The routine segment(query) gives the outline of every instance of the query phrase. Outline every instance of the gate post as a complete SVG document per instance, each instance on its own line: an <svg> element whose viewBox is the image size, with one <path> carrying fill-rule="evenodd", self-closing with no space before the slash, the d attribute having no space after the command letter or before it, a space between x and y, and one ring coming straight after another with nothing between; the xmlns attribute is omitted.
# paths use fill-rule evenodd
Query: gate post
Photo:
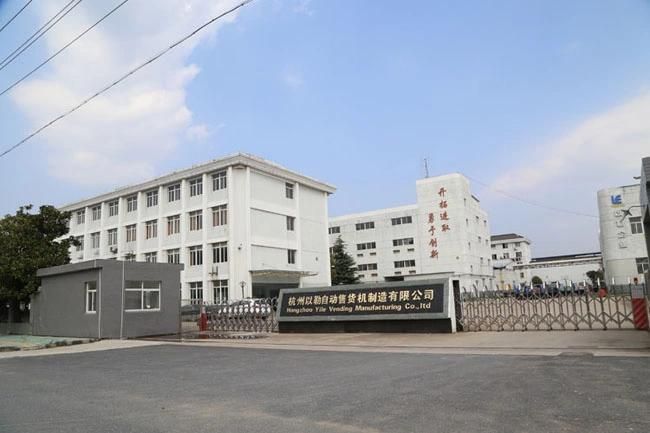
<svg viewBox="0 0 650 433"><path fill-rule="evenodd" d="M463 320L462 302L461 297L459 280L452 280L453 293L454 299L455 310L456 330L460 332L464 331Z"/></svg>
<svg viewBox="0 0 650 433"><path fill-rule="evenodd" d="M635 286L631 288L632 298L632 302L633 318L635 329L642 330L648 330L649 328L648 312L645 293L644 294L643 286Z"/></svg>

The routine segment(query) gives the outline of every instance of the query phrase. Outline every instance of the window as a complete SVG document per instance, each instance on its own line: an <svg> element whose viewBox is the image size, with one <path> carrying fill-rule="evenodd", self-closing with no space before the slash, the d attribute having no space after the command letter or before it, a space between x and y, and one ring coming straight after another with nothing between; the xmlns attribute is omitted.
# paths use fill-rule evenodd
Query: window
<svg viewBox="0 0 650 433"><path fill-rule="evenodd" d="M515 242L514 245L516 247L520 247L521 243L519 242Z"/></svg>
<svg viewBox="0 0 650 433"><path fill-rule="evenodd" d="M222 205L218 206L212 208L212 212L213 226L221 226L227 224L227 204Z"/></svg>
<svg viewBox="0 0 650 433"><path fill-rule="evenodd" d="M509 259L510 257L508 252L507 252L503 254L503 258L505 259Z"/></svg>
<svg viewBox="0 0 650 433"><path fill-rule="evenodd" d="M191 282L189 283L190 289L190 303L193 304L198 304L202 302L203 300L203 293L202 282Z"/></svg>
<svg viewBox="0 0 650 433"><path fill-rule="evenodd" d="M157 310L160 309L160 299L161 281L125 281L125 311Z"/></svg>
<svg viewBox="0 0 650 433"><path fill-rule="evenodd" d="M152 221L147 221L145 224L145 238L148 239L156 238L157 236L157 220L150 220Z"/></svg>
<svg viewBox="0 0 650 433"><path fill-rule="evenodd" d="M175 215L167 217L167 233L168 235L172 235L180 233L180 215Z"/></svg>
<svg viewBox="0 0 650 433"><path fill-rule="evenodd" d="M228 253L227 242L219 242L212 245L213 257L213 263L223 263L228 261Z"/></svg>
<svg viewBox="0 0 650 433"><path fill-rule="evenodd" d="M84 210L80 210L76 212L76 219L77 225L81 225L85 223L85 208Z"/></svg>
<svg viewBox="0 0 650 433"><path fill-rule="evenodd" d="M637 269L637 273L642 274L644 274L648 272L649 268L649 262L647 257L641 257L643 258L638 258L636 259Z"/></svg>
<svg viewBox="0 0 650 433"><path fill-rule="evenodd" d="M189 217L190 231L195 231L202 230L202 210L198 210L189 213Z"/></svg>
<svg viewBox="0 0 650 433"><path fill-rule="evenodd" d="M375 249L376 247L376 242L367 242L365 243L357 244L357 250Z"/></svg>
<svg viewBox="0 0 650 433"><path fill-rule="evenodd" d="M117 229L111 229L107 231L107 238L108 246L113 246L117 245Z"/></svg>
<svg viewBox="0 0 650 433"><path fill-rule="evenodd" d="M394 262L394 266L395 268L414 267L415 265L415 260L404 260L400 261L396 261Z"/></svg>
<svg viewBox="0 0 650 433"><path fill-rule="evenodd" d="M94 232L96 233L91 233L91 247L94 249L96 249L100 247L100 233L98 232Z"/></svg>
<svg viewBox="0 0 650 433"><path fill-rule="evenodd" d="M225 170L213 174L212 177L213 191L221 190L227 188L227 173Z"/></svg>
<svg viewBox="0 0 650 433"><path fill-rule="evenodd" d="M641 221L641 217L630 217L629 220L631 228L631 233L634 234L642 234L643 232L643 226Z"/></svg>
<svg viewBox="0 0 650 433"><path fill-rule="evenodd" d="M393 246L395 247L405 245L413 245L414 243L414 238L403 238L401 239L394 239L393 242Z"/></svg>
<svg viewBox="0 0 650 433"><path fill-rule="evenodd" d="M357 270L360 271L377 270L377 265L376 263L373 263L369 264L360 264L357 266Z"/></svg>
<svg viewBox="0 0 650 433"><path fill-rule="evenodd" d="M93 221L100 220L101 218L101 205L97 205L97 206L92 207L92 219Z"/></svg>
<svg viewBox="0 0 650 433"><path fill-rule="evenodd" d="M78 243L79 244L75 247L76 251L83 251L84 249L84 237L83 235L81 236L76 237L76 239Z"/></svg>
<svg viewBox="0 0 650 433"><path fill-rule="evenodd" d="M502 248L505 249L509 248L508 247L508 245L509 244L506 243L502 244Z"/></svg>
<svg viewBox="0 0 650 433"><path fill-rule="evenodd" d="M108 205L109 217L116 216L118 215L119 209L119 200L114 200L108 203Z"/></svg>
<svg viewBox="0 0 650 433"><path fill-rule="evenodd" d="M370 221L372 222L357 223L355 226L355 227L357 231L370 229L374 229L375 227L374 222Z"/></svg>
<svg viewBox="0 0 650 433"><path fill-rule="evenodd" d="M497 260L497 254L492 254L492 259Z"/></svg>
<svg viewBox="0 0 650 433"><path fill-rule="evenodd" d="M522 280L525 276L524 272L520 272L520 278L522 278Z"/></svg>
<svg viewBox="0 0 650 433"><path fill-rule="evenodd" d="M212 280L213 290L213 302L216 304L227 303L228 299L228 280Z"/></svg>
<svg viewBox="0 0 650 433"><path fill-rule="evenodd" d="M147 207L153 207L158 205L158 190L154 190L146 193L146 203Z"/></svg>
<svg viewBox="0 0 650 433"><path fill-rule="evenodd" d="M126 199L127 203L127 212L132 212L137 211L137 196L134 195L134 196L129 197Z"/></svg>
<svg viewBox="0 0 650 433"><path fill-rule="evenodd" d="M97 281L89 281L85 282L85 286L86 300L85 304L86 306L86 313L96 313L97 309Z"/></svg>
<svg viewBox="0 0 650 433"><path fill-rule="evenodd" d="M334 226L336 227L329 227L328 229L328 233L331 234L339 234L340 232L340 227L338 226Z"/></svg>
<svg viewBox="0 0 650 433"><path fill-rule="evenodd" d="M135 242L136 240L136 236L137 232L135 223L132 225L126 226L126 242Z"/></svg>
<svg viewBox="0 0 650 433"><path fill-rule="evenodd" d="M152 263L156 263L157 261L157 252L150 252L144 254L145 262Z"/></svg>
<svg viewBox="0 0 650 433"><path fill-rule="evenodd" d="M203 183L201 177L190 180L190 196L192 197L202 195L202 187Z"/></svg>
<svg viewBox="0 0 650 433"><path fill-rule="evenodd" d="M194 246L189 248L189 265L192 266L199 266L203 264L203 252L202 247L203 246L199 245L198 246Z"/></svg>
<svg viewBox="0 0 650 433"><path fill-rule="evenodd" d="M402 217L392 218L391 221L392 225L396 225L407 224L412 223L412 216L406 216Z"/></svg>
<svg viewBox="0 0 650 433"><path fill-rule="evenodd" d="M170 249L166 251L167 257L167 262L170 263L179 264L180 262L180 250L178 249Z"/></svg>
<svg viewBox="0 0 650 433"><path fill-rule="evenodd" d="M289 249L287 250L288 256L287 255L288 260L288 264L295 264L296 262L296 250L292 249Z"/></svg>
<svg viewBox="0 0 650 433"><path fill-rule="evenodd" d="M287 231L294 231L295 229L295 217L289 216L287 216L286 219L286 227Z"/></svg>
<svg viewBox="0 0 650 433"><path fill-rule="evenodd" d="M523 257L522 252L517 251L516 253L515 251L515 258L518 263L521 263Z"/></svg>
<svg viewBox="0 0 650 433"><path fill-rule="evenodd" d="M295 198L294 197L294 184L292 183L285 183L285 194L286 198L291 199Z"/></svg>
<svg viewBox="0 0 650 433"><path fill-rule="evenodd" d="M178 183L177 184L171 185L167 187L168 191L168 202L172 202L180 200L181 196L181 185L182 184Z"/></svg>

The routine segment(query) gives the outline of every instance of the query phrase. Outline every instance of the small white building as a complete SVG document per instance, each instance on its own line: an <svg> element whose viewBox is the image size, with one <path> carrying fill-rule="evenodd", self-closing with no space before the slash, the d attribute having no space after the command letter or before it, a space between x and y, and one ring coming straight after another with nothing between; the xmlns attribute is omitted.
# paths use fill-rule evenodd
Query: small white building
<svg viewBox="0 0 650 433"><path fill-rule="evenodd" d="M237 154L166 175L152 180L64 206L61 210L72 211L70 233L82 242L70 252L73 263L91 259L123 259L152 262L181 263L185 265L181 278L183 302L218 302L245 297L264 297L276 295L280 288L291 287L328 286L330 281L327 226L328 214L328 197L336 188L252 155Z"/></svg>
<svg viewBox="0 0 650 433"><path fill-rule="evenodd" d="M452 274L460 280L460 286L470 291L474 286L479 290L492 288L493 281L492 264L490 253L490 232L487 214L480 206L479 200L471 193L469 180L461 174L450 174L441 176L422 179L416 182L417 204L329 218L330 247L340 235L357 265L357 273L363 282L395 281L421 279Z"/></svg>
<svg viewBox="0 0 650 433"><path fill-rule="evenodd" d="M600 227L600 244L606 280L608 284L626 284L633 283L635 279L640 282L645 281L644 275L648 270L648 253L645 241L640 199L641 195L641 186L638 184L604 189L597 192Z"/></svg>
<svg viewBox="0 0 650 433"><path fill-rule="evenodd" d="M524 284L530 281L529 274L520 270L515 270L515 266L530 263L531 259L531 241L522 235L512 233L491 236L491 255L494 271L496 288L500 290L505 290L512 289L514 284Z"/></svg>
<svg viewBox="0 0 650 433"><path fill-rule="evenodd" d="M597 271L602 269L602 259L600 251L592 253L576 254L532 258L529 263L523 264L518 264L513 267L514 273L520 277L520 281L530 283L534 277L540 278L545 285L555 285L561 287L575 285L592 284L587 274L589 271Z"/></svg>

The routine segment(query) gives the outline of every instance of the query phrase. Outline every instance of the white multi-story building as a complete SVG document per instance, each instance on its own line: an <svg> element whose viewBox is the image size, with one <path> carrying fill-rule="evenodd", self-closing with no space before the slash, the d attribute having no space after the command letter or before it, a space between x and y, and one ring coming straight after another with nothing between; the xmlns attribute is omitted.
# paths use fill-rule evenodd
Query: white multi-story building
<svg viewBox="0 0 650 433"><path fill-rule="evenodd" d="M644 233L640 200L641 194L640 184L603 189L597 192L600 226L600 244L606 280L608 284L626 284L636 281L644 282L644 275L648 270L648 253Z"/></svg>
<svg viewBox="0 0 650 433"><path fill-rule="evenodd" d="M514 269L516 265L528 264L531 260L531 241L522 235L511 233L491 236L491 256L494 270L496 287L501 290L505 290L512 287L513 283L520 283L529 281L527 273Z"/></svg>
<svg viewBox="0 0 650 433"><path fill-rule="evenodd" d="M329 218L330 246L340 236L357 264L357 273L363 282L393 281L429 278L441 275L452 275L460 280L460 285L468 290L474 287L478 289L492 288L493 278L490 250L490 232L487 214L480 206L479 200L471 193L469 180L461 174L450 174L436 177L421 179L416 182L417 204Z"/></svg>
<svg viewBox="0 0 650 433"><path fill-rule="evenodd" d="M72 212L70 234L81 240L81 246L71 248L71 262L102 258L124 258L140 261L160 261L186 264L181 277L182 298L187 301L221 302L227 299L276 295L280 287L327 286L330 282L327 226L328 216L328 196L335 191L333 187L252 155L238 154L157 178L153 180L64 206L63 210Z"/></svg>

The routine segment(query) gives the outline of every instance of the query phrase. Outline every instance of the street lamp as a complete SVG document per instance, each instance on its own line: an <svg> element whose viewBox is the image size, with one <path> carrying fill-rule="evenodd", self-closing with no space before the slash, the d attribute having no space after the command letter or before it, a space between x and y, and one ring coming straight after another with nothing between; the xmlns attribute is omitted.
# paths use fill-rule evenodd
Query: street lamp
<svg viewBox="0 0 650 433"><path fill-rule="evenodd" d="M242 292L241 291L242 299L244 299L245 298L244 293L244 289L246 285L246 282L242 280L239 284L241 288Z"/></svg>

